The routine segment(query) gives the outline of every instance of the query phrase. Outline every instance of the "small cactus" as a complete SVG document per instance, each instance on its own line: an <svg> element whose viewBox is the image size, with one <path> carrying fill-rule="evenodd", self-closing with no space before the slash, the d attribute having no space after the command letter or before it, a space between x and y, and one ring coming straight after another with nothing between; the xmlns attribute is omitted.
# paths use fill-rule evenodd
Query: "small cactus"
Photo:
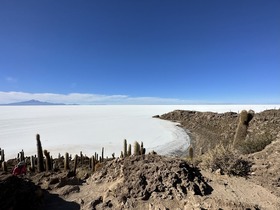
<svg viewBox="0 0 280 210"><path fill-rule="evenodd" d="M37 160L38 169L37 167L38 172L43 172L44 170L44 163L43 152L41 143L40 139L40 135L38 134L36 135L37 145L37 150L38 162Z"/></svg>
<svg viewBox="0 0 280 210"><path fill-rule="evenodd" d="M46 171L48 171L52 170L52 164L50 156L50 153L46 150L44 150L44 154L46 158Z"/></svg>
<svg viewBox="0 0 280 210"><path fill-rule="evenodd" d="M189 149L189 156L192 162L194 155L194 151L192 146L190 146Z"/></svg>
<svg viewBox="0 0 280 210"><path fill-rule="evenodd" d="M69 170L70 169L69 164L69 153L67 152L65 153L64 166L64 170Z"/></svg>
<svg viewBox="0 0 280 210"><path fill-rule="evenodd" d="M141 142L140 151L141 155L145 155L146 150L143 145L143 142Z"/></svg>

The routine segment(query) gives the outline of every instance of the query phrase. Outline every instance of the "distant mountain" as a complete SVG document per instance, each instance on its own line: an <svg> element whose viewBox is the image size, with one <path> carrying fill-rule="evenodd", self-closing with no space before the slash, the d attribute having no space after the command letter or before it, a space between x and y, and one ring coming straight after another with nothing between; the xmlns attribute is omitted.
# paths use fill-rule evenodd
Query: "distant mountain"
<svg viewBox="0 0 280 210"><path fill-rule="evenodd" d="M44 102L36 100L28 100L30 101L25 101L13 103L5 104L1 104L3 107L3 105L10 106L28 106L43 105L65 105L67 104L59 103L54 103Z"/></svg>

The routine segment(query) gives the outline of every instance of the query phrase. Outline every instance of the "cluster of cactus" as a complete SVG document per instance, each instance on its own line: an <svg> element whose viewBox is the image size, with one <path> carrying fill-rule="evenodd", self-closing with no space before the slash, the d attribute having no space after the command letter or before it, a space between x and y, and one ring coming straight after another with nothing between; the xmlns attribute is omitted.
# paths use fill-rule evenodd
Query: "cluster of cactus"
<svg viewBox="0 0 280 210"><path fill-rule="evenodd" d="M128 140L124 139L123 151L121 151L120 159L121 158L123 158L128 157L132 155L131 145L130 143L127 147L127 141ZM135 141L134 146L134 151L133 155L144 155L146 150L143 146L143 142L141 142L141 146L137 141Z"/></svg>
<svg viewBox="0 0 280 210"><path fill-rule="evenodd" d="M248 129L249 123L252 119L254 115L254 112L252 111L247 112L246 110L242 110L239 117L239 121L238 124L234 138L233 145L234 148L238 148L241 143L245 141L247 135L247 131Z"/></svg>
<svg viewBox="0 0 280 210"><path fill-rule="evenodd" d="M54 167L52 158L47 150L43 150L39 134L36 135L37 149L37 155L29 157L25 160L24 151L18 152L18 161L22 161L30 160L30 165L29 169L34 172L37 168L38 173L39 172L54 170ZM94 172L98 168L102 167L104 160L104 147L102 147L101 156L96 153L89 159L80 152L80 160L82 166L84 161L88 162L90 169ZM143 142L140 144L136 141L134 145L134 155L144 155L146 151L143 145ZM131 144L127 145L127 141L125 138L124 143L124 151L122 151L121 157L127 157L132 155ZM2 170L7 170L7 166L5 160L4 150L0 148L0 166L4 169ZM72 158L67 151L64 158L64 170L70 170L69 162ZM77 165L79 161L79 156L75 154L74 161L74 167L73 171L76 175ZM62 158L61 157L60 152L58 155L58 159ZM115 153L113 153L112 156L113 160L115 157Z"/></svg>

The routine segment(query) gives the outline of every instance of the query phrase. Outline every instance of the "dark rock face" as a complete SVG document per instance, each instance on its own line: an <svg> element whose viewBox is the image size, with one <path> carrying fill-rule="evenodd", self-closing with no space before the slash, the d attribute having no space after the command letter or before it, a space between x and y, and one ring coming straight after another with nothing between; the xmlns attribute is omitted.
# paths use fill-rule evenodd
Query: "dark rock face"
<svg viewBox="0 0 280 210"><path fill-rule="evenodd" d="M203 178L198 169L189 165L183 160L176 158L169 158L153 154L149 154L144 156L134 156L128 157L122 160L117 160L109 162L99 173L93 175L94 180L99 180L102 182L108 182L113 181L120 177L124 177L124 182L112 192L118 199L120 203L131 206L134 201L139 200L147 201L151 198L156 199L158 198L163 199L174 199L181 200L187 196L189 192L194 195L206 195L211 193L212 189Z"/></svg>
<svg viewBox="0 0 280 210"><path fill-rule="evenodd" d="M2 210L6 210L10 209L17 210L25 209L34 210L38 210L42 209L42 206L43 192L40 187L37 186L33 183L28 180L23 179L19 178L16 176L11 176L9 175L5 177L1 177L0 186L0 209Z"/></svg>

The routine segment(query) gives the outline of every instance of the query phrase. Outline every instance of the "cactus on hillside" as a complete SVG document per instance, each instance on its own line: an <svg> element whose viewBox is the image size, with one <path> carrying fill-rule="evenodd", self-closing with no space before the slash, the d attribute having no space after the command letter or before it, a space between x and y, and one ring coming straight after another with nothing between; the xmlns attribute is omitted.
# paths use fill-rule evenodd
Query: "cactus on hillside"
<svg viewBox="0 0 280 210"><path fill-rule="evenodd" d="M127 149L127 141L128 140L124 139L124 146L123 151L124 149L123 153L124 157L127 157L128 156Z"/></svg>
<svg viewBox="0 0 280 210"><path fill-rule="evenodd" d="M189 149L189 157L192 161L194 156L194 151L192 146L190 146Z"/></svg>
<svg viewBox="0 0 280 210"><path fill-rule="evenodd" d="M7 164L4 160L2 163L2 170L5 172L7 172Z"/></svg>
<svg viewBox="0 0 280 210"><path fill-rule="evenodd" d="M50 156L50 153L46 150L44 150L44 154L46 158L46 171L48 171L52 170L52 164Z"/></svg>
<svg viewBox="0 0 280 210"><path fill-rule="evenodd" d="M69 153L67 152L65 153L64 166L64 170L69 170L70 169L69 164Z"/></svg>
<svg viewBox="0 0 280 210"><path fill-rule="evenodd" d="M81 164L82 166L84 162L84 158L81 150L80 153Z"/></svg>
<svg viewBox="0 0 280 210"><path fill-rule="evenodd" d="M78 155L75 155L74 162L74 173L76 176L76 172L78 160Z"/></svg>
<svg viewBox="0 0 280 210"><path fill-rule="evenodd" d="M140 144L136 141L135 140L134 147L134 155L140 155Z"/></svg>
<svg viewBox="0 0 280 210"><path fill-rule="evenodd" d="M5 161L5 156L4 149L2 149L1 152L1 160L0 161L3 162Z"/></svg>
<svg viewBox="0 0 280 210"><path fill-rule="evenodd" d="M33 171L34 173L35 169L35 160L34 156L31 156L31 161L30 159L31 167L30 166L31 171Z"/></svg>
<svg viewBox="0 0 280 210"><path fill-rule="evenodd" d="M37 145L37 157L38 155L37 159L38 159L37 163L38 167L37 168L38 172L43 172L44 170L44 163L43 152L41 143L40 139L40 135L38 134L36 135Z"/></svg>
<svg viewBox="0 0 280 210"><path fill-rule="evenodd" d="M132 152L131 154L131 144L129 144L128 147L128 154L126 155L131 156Z"/></svg>
<svg viewBox="0 0 280 210"><path fill-rule="evenodd" d="M94 156L92 156L90 161L91 161L92 169L93 173L95 170L95 160Z"/></svg>
<svg viewBox="0 0 280 210"><path fill-rule="evenodd" d="M233 144L234 148L238 148L242 142L244 142L247 135L247 131L249 124L249 123L252 119L254 114L252 111L249 111L249 114L246 110L242 110L239 117L239 121L238 124L234 138L234 140Z"/></svg>
<svg viewBox="0 0 280 210"><path fill-rule="evenodd" d="M143 142L141 142L140 151L141 155L145 155L146 150L143 145Z"/></svg>
<svg viewBox="0 0 280 210"><path fill-rule="evenodd" d="M18 159L20 162L25 160L23 148L22 151L18 153Z"/></svg>
<svg viewBox="0 0 280 210"><path fill-rule="evenodd" d="M104 147L102 147L102 153L101 158L101 162L104 162Z"/></svg>

